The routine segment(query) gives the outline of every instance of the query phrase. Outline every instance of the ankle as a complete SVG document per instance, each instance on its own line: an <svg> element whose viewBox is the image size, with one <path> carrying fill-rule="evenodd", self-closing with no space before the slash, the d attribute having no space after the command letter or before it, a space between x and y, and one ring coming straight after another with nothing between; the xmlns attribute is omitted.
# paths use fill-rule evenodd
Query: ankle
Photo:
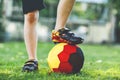
<svg viewBox="0 0 120 80"><path fill-rule="evenodd" d="M28 61L39 61L36 59L28 59Z"/></svg>
<svg viewBox="0 0 120 80"><path fill-rule="evenodd" d="M56 32L61 29L66 28L64 27L55 27L55 29L54 29Z"/></svg>

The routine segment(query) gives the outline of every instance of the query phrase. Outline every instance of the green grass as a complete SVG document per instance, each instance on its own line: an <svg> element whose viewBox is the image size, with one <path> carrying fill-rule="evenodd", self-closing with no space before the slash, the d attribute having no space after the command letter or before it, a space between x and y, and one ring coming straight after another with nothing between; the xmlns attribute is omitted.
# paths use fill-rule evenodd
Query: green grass
<svg viewBox="0 0 120 80"><path fill-rule="evenodd" d="M85 58L85 62L83 67L80 73L76 74L63 74L53 73L49 74L49 68L47 62L47 56L50 50L54 45L55 44L49 43L39 43L38 46L38 53L39 67L39 71L37 72L33 72L29 73L21 72L21 69L24 64L24 63L27 59L27 56L25 46L23 42L13 42L9 43L0 43L0 80L120 80L120 46L114 45L89 45L85 44L79 45L83 51L84 53Z"/></svg>

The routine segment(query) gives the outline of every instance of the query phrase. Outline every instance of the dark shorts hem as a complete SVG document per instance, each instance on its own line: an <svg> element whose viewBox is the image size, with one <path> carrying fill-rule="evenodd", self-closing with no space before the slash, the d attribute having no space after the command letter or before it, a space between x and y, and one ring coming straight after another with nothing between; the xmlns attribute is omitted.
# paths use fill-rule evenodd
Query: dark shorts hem
<svg viewBox="0 0 120 80"><path fill-rule="evenodd" d="M23 6L23 14L26 14L33 11L37 10L41 10L45 8L45 6L43 2L43 0L22 0Z"/></svg>

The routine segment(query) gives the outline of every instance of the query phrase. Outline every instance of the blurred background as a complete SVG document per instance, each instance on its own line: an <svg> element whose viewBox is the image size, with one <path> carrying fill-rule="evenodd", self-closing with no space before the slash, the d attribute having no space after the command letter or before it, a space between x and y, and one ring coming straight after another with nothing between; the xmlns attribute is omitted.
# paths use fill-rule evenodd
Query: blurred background
<svg viewBox="0 0 120 80"><path fill-rule="evenodd" d="M80 36L85 39L85 43L96 43L100 44L113 43L120 43L120 21L119 23L120 17L120 5L119 0L76 0L76 2L73 8L73 10L69 18L67 23L67 27L71 29L77 36ZM0 42L19 41L23 41L23 31L24 17L22 11L22 0L0 0ZM44 0L46 7L45 9L40 12L40 15L39 22L37 26L38 30L39 41L43 41L46 42L50 41L50 36L51 32L54 27L56 18L56 13L57 7L59 0Z"/></svg>

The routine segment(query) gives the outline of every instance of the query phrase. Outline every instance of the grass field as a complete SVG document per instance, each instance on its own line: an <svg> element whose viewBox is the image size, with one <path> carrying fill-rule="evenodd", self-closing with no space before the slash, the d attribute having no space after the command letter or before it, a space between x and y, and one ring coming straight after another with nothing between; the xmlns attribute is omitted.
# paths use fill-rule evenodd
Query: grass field
<svg viewBox="0 0 120 80"><path fill-rule="evenodd" d="M9 43L0 43L0 80L120 80L120 45L89 45L85 44L79 45L83 51L84 53L85 58L85 62L83 67L80 73L76 74L70 74L72 75L54 73L48 74L49 70L49 68L47 62L47 57L49 50L55 45L51 43L39 43L38 46L38 53L39 67L39 71L37 72L33 72L29 73L21 72L21 69L24 63L27 59L27 56L24 43L22 42L11 42Z"/></svg>

